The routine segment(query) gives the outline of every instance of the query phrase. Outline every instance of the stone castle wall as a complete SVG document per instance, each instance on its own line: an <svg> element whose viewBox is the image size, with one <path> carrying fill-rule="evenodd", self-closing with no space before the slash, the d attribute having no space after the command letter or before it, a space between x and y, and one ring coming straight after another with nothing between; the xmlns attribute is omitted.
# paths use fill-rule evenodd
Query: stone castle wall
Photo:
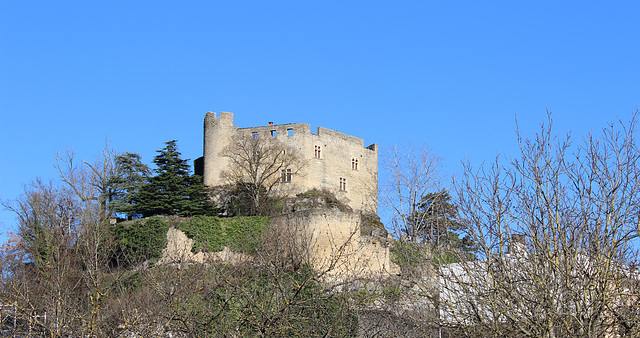
<svg viewBox="0 0 640 338"><path fill-rule="evenodd" d="M271 222L272 226L295 228L299 229L296 236L301 241L299 245L307 250L308 261L317 271L324 272L329 276L351 277L361 277L399 273L399 267L390 261L389 238L376 236L361 236L361 218L359 214L351 212L343 212L336 210L327 210L313 209L287 214L273 218Z"/></svg>
<svg viewBox="0 0 640 338"><path fill-rule="evenodd" d="M311 209L282 215L271 218L270 233L266 237L280 231L280 236L286 237L279 245L294 245L298 248L297 252L303 260L324 276L343 279L369 277L400 273L398 266L391 262L389 251L389 238L380 236L362 236L361 231L361 219L360 214L329 209ZM199 264L216 262L235 265L251 261L250 255L230 251L226 246L222 252L192 253L193 239L189 239L183 232L172 227L167 231L167 243L158 264Z"/></svg>
<svg viewBox="0 0 640 338"><path fill-rule="evenodd" d="M316 133L312 133L309 123L298 123L242 128L233 125L233 113L221 112L218 118L214 112L208 112L204 121L204 143L203 170L204 183L212 187L226 184L221 174L229 167L229 160L220 154L238 134L246 137L273 138L298 151L304 164L301 170L292 177L290 183L282 184L292 195L313 189L328 190L356 212L343 212L331 209L310 209L273 217L270 225L291 231L300 248L304 248L309 263L317 270L333 276L364 276L399 272L397 266L390 261L389 238L377 236L365 236L361 234L361 212L377 214L378 148L376 143L366 147L362 139L318 126Z"/></svg>
<svg viewBox="0 0 640 338"><path fill-rule="evenodd" d="M204 128L204 183L209 186L216 186L225 184L220 174L230 165L228 159L220 155L223 149L228 146L234 135L244 134L248 137L253 137L253 133L257 133L257 137L273 137L288 146L298 150L304 165L287 186L290 192L296 194L312 189L327 189L355 210L377 213L377 200L378 148L376 143L365 148L362 139L321 127L317 127L317 133L312 133L309 124L297 123L246 128L239 128L233 125L233 113L221 112L218 118L215 113L210 112L205 115Z"/></svg>

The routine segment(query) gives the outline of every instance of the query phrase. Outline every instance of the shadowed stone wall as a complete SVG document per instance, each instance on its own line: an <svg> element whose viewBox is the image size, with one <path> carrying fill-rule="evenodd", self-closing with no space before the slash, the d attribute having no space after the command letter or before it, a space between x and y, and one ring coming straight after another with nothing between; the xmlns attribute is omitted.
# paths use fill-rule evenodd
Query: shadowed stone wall
<svg viewBox="0 0 640 338"><path fill-rule="evenodd" d="M316 209L296 212L272 218L271 225L298 229L297 233L302 247L306 247L309 263L318 271L326 271L329 276L354 277L362 277L385 274L399 274L399 267L390 261L389 244L389 238L376 236L361 236L361 219L360 214L351 212L343 212L336 210L320 210Z"/></svg>

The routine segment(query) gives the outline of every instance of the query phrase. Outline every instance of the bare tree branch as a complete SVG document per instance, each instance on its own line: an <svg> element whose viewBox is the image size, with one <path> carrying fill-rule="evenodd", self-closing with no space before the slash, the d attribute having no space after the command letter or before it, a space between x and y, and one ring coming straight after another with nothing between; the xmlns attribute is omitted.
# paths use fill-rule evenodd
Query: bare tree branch
<svg viewBox="0 0 640 338"><path fill-rule="evenodd" d="M552 116L532 140L517 134L522 155L503 166L498 159L489 167L476 170L467 165L463 177L456 185L461 215L467 225L468 233L478 245L481 260L456 263L441 268L441 316L444 323L459 326L472 335L519 335L545 337L635 335L639 334L640 294L640 276L637 269L638 219L640 212L640 155L634 137L637 130L637 112L631 122L611 124L599 134L590 134L574 147L572 136L559 137L552 133Z"/></svg>

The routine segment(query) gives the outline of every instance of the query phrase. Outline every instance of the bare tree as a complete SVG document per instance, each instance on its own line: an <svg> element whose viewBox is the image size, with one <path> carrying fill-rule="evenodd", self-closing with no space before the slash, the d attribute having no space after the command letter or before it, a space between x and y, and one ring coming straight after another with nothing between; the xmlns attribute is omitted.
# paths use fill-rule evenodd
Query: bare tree
<svg viewBox="0 0 640 338"><path fill-rule="evenodd" d="M230 159L230 166L222 175L229 184L239 186L249 193L255 213L259 210L265 198L276 191L283 193L287 191L286 183L291 182L293 176L299 173L305 163L296 149L289 147L275 138L271 137L256 138L249 134L240 133L234 136L230 144L223 151L222 155Z"/></svg>
<svg viewBox="0 0 640 338"><path fill-rule="evenodd" d="M70 334L70 330L96 335L96 320L102 310L101 299L108 291L104 283L111 237L107 216L108 180L114 169L114 152L106 148L94 163L75 161L73 153L69 150L64 158L59 155L56 161L60 182L43 183L40 179L25 187L24 194L15 201L2 204L17 215L18 227L17 239L12 243L12 250L24 254L10 256L15 258L11 273L16 276L7 285L12 287L7 295L16 307L20 309L23 318L41 330L56 335Z"/></svg>
<svg viewBox="0 0 640 338"><path fill-rule="evenodd" d="M113 244L112 236L108 219L112 213L109 209L109 203L114 191L112 180L118 174L116 162L117 152L112 149L105 142L105 147L92 163L86 160L76 161L74 153L70 150L66 150L66 156L57 155L56 164L61 182L70 192L78 208L75 216L79 225L79 232L74 244L76 259L85 267L82 271L82 277L83 286L90 297L86 300L91 310L85 315L88 324L85 330L90 334L95 334L95 323L101 309L101 300L109 290L105 290L104 280L109 258L107 254Z"/></svg>
<svg viewBox="0 0 640 338"><path fill-rule="evenodd" d="M7 291L3 303L12 303L16 308L15 312L30 325L38 328L47 327L48 331L59 334L64 326L69 324L74 318L74 308L77 304L76 295L79 289L73 279L73 271L76 264L73 247L81 229L78 217L79 206L74 199L71 191L55 185L37 180L25 187L25 194L12 203L5 203L5 207L14 212L17 216L18 226L17 238L9 245L14 253L22 252L14 255L11 272L12 277L6 285ZM48 315L48 324L44 323L42 316L46 311Z"/></svg>
<svg viewBox="0 0 640 338"><path fill-rule="evenodd" d="M552 116L533 139L518 137L521 156L502 165L498 159L488 168L474 170L467 164L463 179L456 185L461 217L469 234L477 244L479 260L456 263L441 268L440 314L444 325L455 325L469 335L552 337L639 335L640 331L640 275L637 269L638 217L640 210L640 153L636 144L637 112L628 124L620 122L608 126L599 134L590 134L574 148L571 136L559 137L551 133Z"/></svg>
<svg viewBox="0 0 640 338"><path fill-rule="evenodd" d="M67 150L65 155L57 154L55 165L58 171L61 181L65 183L74 193L77 198L84 204L89 204L93 202L97 202L100 208L100 212L99 216L101 221L106 219L110 214L108 207L109 199L113 192L113 188L110 179L117 174L116 161L117 153L106 144L104 148L93 163L83 160L79 162L75 159L75 155L72 150Z"/></svg>
<svg viewBox="0 0 640 338"><path fill-rule="evenodd" d="M381 206L392 216L393 228L409 241L418 241L420 237L420 225L425 222L426 213L419 212L422 199L433 191L438 191L442 177L440 173L441 165L441 158L433 154L427 146L423 145L418 147L406 147L396 146L386 150L383 154L382 167L387 173L386 179L381 186L380 196Z"/></svg>

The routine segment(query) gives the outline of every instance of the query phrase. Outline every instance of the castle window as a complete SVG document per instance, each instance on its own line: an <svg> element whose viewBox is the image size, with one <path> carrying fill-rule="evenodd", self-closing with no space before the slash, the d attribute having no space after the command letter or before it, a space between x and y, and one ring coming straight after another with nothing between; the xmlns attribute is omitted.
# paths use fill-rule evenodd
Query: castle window
<svg viewBox="0 0 640 338"><path fill-rule="evenodd" d="M284 183L290 183L291 181L292 173L291 169L282 169L281 172L281 182Z"/></svg>
<svg viewBox="0 0 640 338"><path fill-rule="evenodd" d="M271 130L271 135L272 137L276 137L276 130Z"/></svg>
<svg viewBox="0 0 640 338"><path fill-rule="evenodd" d="M356 158L352 158L352 170L358 170L358 159Z"/></svg>
<svg viewBox="0 0 640 338"><path fill-rule="evenodd" d="M322 158L321 157L321 147L317 145L315 147L314 157L318 159Z"/></svg>
<svg viewBox="0 0 640 338"><path fill-rule="evenodd" d="M292 136L293 134L293 130L294 129L291 128L287 129L287 132L288 136Z"/></svg>
<svg viewBox="0 0 640 338"><path fill-rule="evenodd" d="M258 132L252 132L252 137L255 139L259 138L258 137Z"/></svg>
<svg viewBox="0 0 640 338"><path fill-rule="evenodd" d="M340 190L342 191L346 191L346 178L344 178L340 177Z"/></svg>

